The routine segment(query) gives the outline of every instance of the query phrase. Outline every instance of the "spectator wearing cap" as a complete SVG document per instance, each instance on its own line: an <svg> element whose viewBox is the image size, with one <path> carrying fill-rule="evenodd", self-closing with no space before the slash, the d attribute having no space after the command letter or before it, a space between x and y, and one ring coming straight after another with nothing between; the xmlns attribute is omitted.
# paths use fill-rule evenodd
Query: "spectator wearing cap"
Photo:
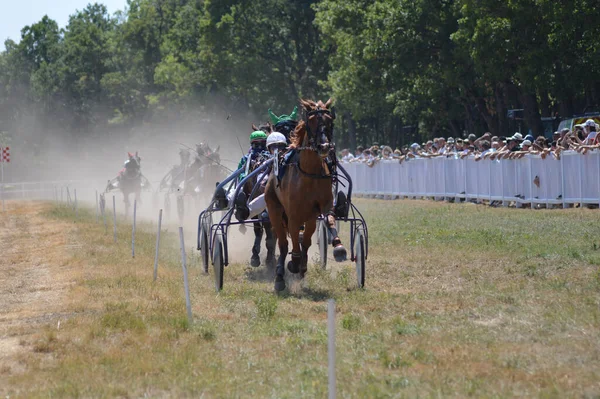
<svg viewBox="0 0 600 399"><path fill-rule="evenodd" d="M596 124L594 120L593 119L589 119L582 125L583 129L586 134L586 138L584 139L582 144L585 145L593 145L597 143L598 142L597 137Z"/></svg>
<svg viewBox="0 0 600 399"><path fill-rule="evenodd" d="M453 137L449 137L447 141L447 148L446 153L452 153L456 152L456 145L455 141Z"/></svg>
<svg viewBox="0 0 600 399"><path fill-rule="evenodd" d="M412 144L411 143L410 149L407 155L408 158L421 158L421 154L420 150L421 146L417 143L416 142Z"/></svg>
<svg viewBox="0 0 600 399"><path fill-rule="evenodd" d="M588 150L595 149L600 147L600 143L597 130L598 130L597 125L594 120L588 119L583 125L583 129L587 135L585 139L580 146L575 146L577 151L582 154L586 154Z"/></svg>

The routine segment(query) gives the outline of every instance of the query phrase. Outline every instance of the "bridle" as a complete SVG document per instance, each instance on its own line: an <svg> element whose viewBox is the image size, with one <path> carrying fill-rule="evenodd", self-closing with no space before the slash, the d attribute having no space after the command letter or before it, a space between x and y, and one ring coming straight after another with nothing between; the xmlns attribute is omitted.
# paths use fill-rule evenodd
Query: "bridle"
<svg viewBox="0 0 600 399"><path fill-rule="evenodd" d="M328 109L317 106L317 108L306 113L304 119L306 134L306 139L308 139L308 146L295 148L299 151L306 150L317 153L321 158L323 163L321 173L317 174L309 173L301 169L299 161L296 165L300 173L310 178L317 179L332 179L334 176L333 170L327 166L327 161L325 161L335 149L333 142L333 130L334 126L335 112ZM317 125L315 130L313 130L308 123L311 116L317 116ZM328 154L324 155L319 147L324 144L327 144ZM324 115L328 115L331 119L329 129L325 122ZM335 156L331 167L335 168Z"/></svg>
<svg viewBox="0 0 600 399"><path fill-rule="evenodd" d="M308 150L320 153L318 146L325 144L329 144L330 151L334 150L333 137L334 122L336 114L328 109L317 106L317 108L306 113L304 117L305 128L308 141L308 146L298 148L298 150ZM309 124L309 118L316 115L317 119L317 124L316 131L312 130ZM327 115L332 119L329 130L324 119L324 115ZM324 142L323 137L328 141Z"/></svg>

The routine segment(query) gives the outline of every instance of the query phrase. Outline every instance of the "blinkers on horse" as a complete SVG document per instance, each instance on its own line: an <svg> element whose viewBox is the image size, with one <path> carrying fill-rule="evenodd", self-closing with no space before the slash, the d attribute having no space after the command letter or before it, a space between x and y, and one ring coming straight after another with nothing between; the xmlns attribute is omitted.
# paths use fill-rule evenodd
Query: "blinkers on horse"
<svg viewBox="0 0 600 399"><path fill-rule="evenodd" d="M317 109L307 112L305 116L306 132L310 149L318 153L322 158L326 158L334 147L333 140L333 132L335 115L335 111L331 111L317 106ZM311 127L311 118L316 116L316 128ZM326 114L328 118L325 117Z"/></svg>

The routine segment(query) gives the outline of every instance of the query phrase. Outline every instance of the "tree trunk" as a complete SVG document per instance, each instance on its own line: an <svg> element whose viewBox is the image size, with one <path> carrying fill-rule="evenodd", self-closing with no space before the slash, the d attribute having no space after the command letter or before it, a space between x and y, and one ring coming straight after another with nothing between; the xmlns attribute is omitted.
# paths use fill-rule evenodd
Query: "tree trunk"
<svg viewBox="0 0 600 399"><path fill-rule="evenodd" d="M506 94L505 85L501 83L497 83L495 90L496 104L497 126L497 131L494 133L499 136L503 136L508 134L507 105L506 107L505 94Z"/></svg>
<svg viewBox="0 0 600 399"><path fill-rule="evenodd" d="M355 150L357 146L356 135L356 126L355 121L354 121L350 112L344 112L343 116L347 123L348 129L348 143L351 149Z"/></svg>
<svg viewBox="0 0 600 399"><path fill-rule="evenodd" d="M486 123L488 128L488 131L492 133L492 135L498 135L498 131L496 118L488 112L486 103L485 99L481 97L477 97L476 100L477 108L480 114Z"/></svg>
<svg viewBox="0 0 600 399"><path fill-rule="evenodd" d="M541 119L539 111L539 107L536 94L534 93L521 93L521 100L523 104L524 110L524 118L527 124L535 137L542 135L544 135L544 130Z"/></svg>
<svg viewBox="0 0 600 399"><path fill-rule="evenodd" d="M540 106L541 116L543 117L547 117L551 116L551 109L549 96L547 90L541 89L539 95L540 93Z"/></svg>

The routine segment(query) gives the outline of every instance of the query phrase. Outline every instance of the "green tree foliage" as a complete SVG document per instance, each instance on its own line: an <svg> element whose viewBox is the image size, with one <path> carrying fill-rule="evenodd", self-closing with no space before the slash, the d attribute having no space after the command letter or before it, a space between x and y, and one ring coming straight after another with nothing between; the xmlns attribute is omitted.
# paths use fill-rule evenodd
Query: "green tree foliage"
<svg viewBox="0 0 600 399"><path fill-rule="evenodd" d="M442 134L456 136L487 131L500 135L511 134L512 122L507 119L508 109L524 108L525 127L537 134L542 134L541 117L557 114L566 117L600 102L600 7L588 0L551 1L539 0L305 0L129 0L126 9L111 16L103 4L91 4L73 14L62 31L47 15L38 22L22 29L20 42L7 41L0 55L0 123L5 131L18 130L26 115L34 114L34 127L56 126L82 135L111 126L131 126L155 120L174 112L181 117L233 110L264 120L269 107L280 113L289 112L300 97L327 99L334 96L338 111L338 141L345 145L366 144L376 141L393 145Z"/></svg>

